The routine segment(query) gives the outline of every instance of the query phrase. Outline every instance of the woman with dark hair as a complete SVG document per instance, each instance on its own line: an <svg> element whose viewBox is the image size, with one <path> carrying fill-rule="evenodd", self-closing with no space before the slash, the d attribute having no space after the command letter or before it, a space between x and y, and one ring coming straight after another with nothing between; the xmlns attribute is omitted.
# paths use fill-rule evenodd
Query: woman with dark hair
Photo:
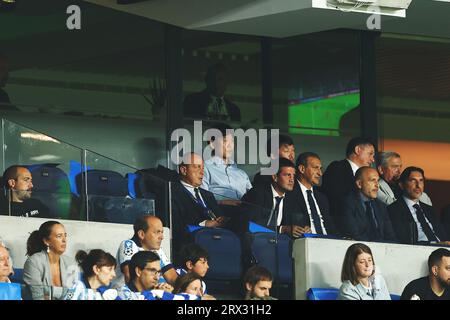
<svg viewBox="0 0 450 320"><path fill-rule="evenodd" d="M216 300L212 295L203 294L202 280L200 276L192 272L190 272L178 277L175 283L173 293L176 294L188 294L193 295L200 296L202 300Z"/></svg>
<svg viewBox="0 0 450 320"><path fill-rule="evenodd" d="M384 279L379 273L375 273L375 264L371 250L367 245L360 243L355 243L348 248L344 259L341 276L342 283L338 298L340 300L391 300L389 292Z"/></svg>
<svg viewBox="0 0 450 320"><path fill-rule="evenodd" d="M51 299L59 299L64 296L64 288L71 288L78 281L79 269L73 259L63 255L66 249L67 241L67 235L64 226L60 223L56 221L46 221L41 225L39 229L32 232L27 241L27 252L28 258L25 263L23 273L23 279L25 283L30 288L32 300Z"/></svg>
<svg viewBox="0 0 450 320"><path fill-rule="evenodd" d="M116 263L116 259L110 254L100 249L94 249L87 253L82 250L78 251L76 255L76 259L83 272L82 280L77 282L75 286L69 290L64 298L67 300L109 300L117 298L117 290L108 290L109 285L116 275L115 271Z"/></svg>
<svg viewBox="0 0 450 320"><path fill-rule="evenodd" d="M178 277L175 283L173 293L186 293L195 295L200 296L202 296L203 292L202 291L202 285L200 276L196 274L191 272Z"/></svg>

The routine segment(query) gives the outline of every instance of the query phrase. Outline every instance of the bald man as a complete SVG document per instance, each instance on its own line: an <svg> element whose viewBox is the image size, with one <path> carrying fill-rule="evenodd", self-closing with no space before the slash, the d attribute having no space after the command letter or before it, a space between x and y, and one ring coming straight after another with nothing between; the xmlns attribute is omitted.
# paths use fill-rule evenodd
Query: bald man
<svg viewBox="0 0 450 320"><path fill-rule="evenodd" d="M386 205L377 198L379 186L379 175L376 169L366 166L358 169L355 174L355 184L356 190L350 193L345 199L343 203L342 216L342 227L343 235L352 239L359 241L367 241L396 242L396 238L389 216Z"/></svg>
<svg viewBox="0 0 450 320"><path fill-rule="evenodd" d="M129 282L130 280L129 264L134 254L140 251L151 251L156 253L160 258L161 273L163 277L161 280L173 285L177 277L177 274L171 262L163 250L161 246L163 238L163 225L161 220L157 216L144 215L137 218L133 226L134 234L132 238L121 242L117 254L118 267L116 280L114 282L113 287L120 287Z"/></svg>
<svg viewBox="0 0 450 320"><path fill-rule="evenodd" d="M0 198L0 214L5 215L46 218L50 217L50 210L40 201L36 199L31 199L33 185L32 180L32 176L29 170L25 167L14 165L5 170L3 175L4 189L5 193Z"/></svg>

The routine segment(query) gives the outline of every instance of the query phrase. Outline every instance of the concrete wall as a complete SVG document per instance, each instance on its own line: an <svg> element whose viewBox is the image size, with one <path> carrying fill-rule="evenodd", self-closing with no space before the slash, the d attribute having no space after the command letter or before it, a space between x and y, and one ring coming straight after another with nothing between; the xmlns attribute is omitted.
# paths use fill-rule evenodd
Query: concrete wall
<svg viewBox="0 0 450 320"><path fill-rule="evenodd" d="M295 260L295 299L305 299L307 290L312 287L319 288L339 288L341 284L340 277L344 258L347 248L356 241L321 239L316 239L309 238L305 239L299 239L294 242L293 249L293 257ZM390 293L400 295L403 291L404 287L411 281L420 277L426 276L428 272L427 263L428 257L437 247L363 242L371 248L377 270L380 272L386 281Z"/></svg>
<svg viewBox="0 0 450 320"><path fill-rule="evenodd" d="M64 225L68 236L67 247L65 255L74 257L78 250L102 249L116 256L120 242L133 236L133 226L131 225L77 221L62 220L58 220ZM15 268L22 268L26 260L26 242L31 232L38 229L40 225L49 219L0 216L0 237L10 250ZM164 227L164 238L162 246L166 254L170 257L170 230Z"/></svg>

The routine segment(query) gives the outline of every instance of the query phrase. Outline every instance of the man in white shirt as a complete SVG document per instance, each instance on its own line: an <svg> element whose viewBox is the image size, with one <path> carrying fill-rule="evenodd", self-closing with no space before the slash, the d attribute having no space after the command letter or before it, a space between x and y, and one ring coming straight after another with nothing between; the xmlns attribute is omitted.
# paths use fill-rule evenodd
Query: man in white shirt
<svg viewBox="0 0 450 320"><path fill-rule="evenodd" d="M396 201L388 207L389 214L392 222L393 227L399 241L406 244L420 244L437 243L450 245L449 237L445 232L433 207L421 202L420 199L423 193L425 182L425 178L423 169L416 167L408 167L402 173L399 180L403 195Z"/></svg>
<svg viewBox="0 0 450 320"><path fill-rule="evenodd" d="M130 278L129 263L134 254L140 251L151 251L156 253L160 257L162 274L164 278L168 283L173 285L177 277L177 274L172 264L163 250L161 246L163 238L163 226L161 220L157 217L149 215L143 215L136 220L133 226L134 230L134 234L132 238L121 242L117 254L118 267L116 280L113 287L120 287L125 283L129 282Z"/></svg>
<svg viewBox="0 0 450 320"><path fill-rule="evenodd" d="M319 186L322 175L322 164L319 156L312 152L306 152L299 155L296 162L297 174L297 179L294 188L293 193L296 205L296 214L301 222L300 224L307 228L303 233L309 233L327 235L336 234L334 224L329 214L329 207L328 200L325 195L318 191L315 187Z"/></svg>

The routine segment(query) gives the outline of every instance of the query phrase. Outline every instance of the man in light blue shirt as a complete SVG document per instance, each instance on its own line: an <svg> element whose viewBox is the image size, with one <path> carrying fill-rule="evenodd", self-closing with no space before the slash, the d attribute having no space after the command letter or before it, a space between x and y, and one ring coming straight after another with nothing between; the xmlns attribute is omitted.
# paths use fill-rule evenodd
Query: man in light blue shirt
<svg viewBox="0 0 450 320"><path fill-rule="evenodd" d="M236 200L240 200L242 197L252 186L248 176L245 171L237 167L233 160L234 150L234 136L231 132L227 132L227 129L232 130L232 128L224 124L219 124L213 128L220 131L222 136L215 139L211 138L210 145L214 152L213 157L205 161L205 167L202 188L212 192L220 204L224 204L237 205Z"/></svg>

